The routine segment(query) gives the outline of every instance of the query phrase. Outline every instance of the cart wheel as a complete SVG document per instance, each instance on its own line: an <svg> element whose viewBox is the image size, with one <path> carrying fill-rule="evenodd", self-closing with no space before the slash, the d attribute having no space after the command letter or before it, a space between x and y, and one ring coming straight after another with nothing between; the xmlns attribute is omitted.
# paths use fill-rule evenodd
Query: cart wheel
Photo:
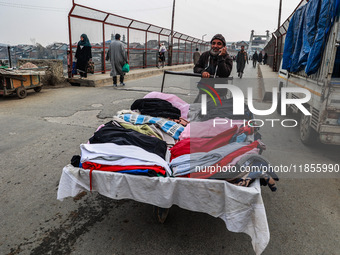
<svg viewBox="0 0 340 255"><path fill-rule="evenodd" d="M169 208L162 208L155 206L153 208L153 213L155 217L158 222L163 224L165 221L167 217L169 212Z"/></svg>
<svg viewBox="0 0 340 255"><path fill-rule="evenodd" d="M26 97L27 95L27 90L23 87L19 87L18 89L17 87L16 93L19 99L22 99Z"/></svg>
<svg viewBox="0 0 340 255"><path fill-rule="evenodd" d="M35 87L34 90L36 92L40 92L42 89L41 85L40 87Z"/></svg>

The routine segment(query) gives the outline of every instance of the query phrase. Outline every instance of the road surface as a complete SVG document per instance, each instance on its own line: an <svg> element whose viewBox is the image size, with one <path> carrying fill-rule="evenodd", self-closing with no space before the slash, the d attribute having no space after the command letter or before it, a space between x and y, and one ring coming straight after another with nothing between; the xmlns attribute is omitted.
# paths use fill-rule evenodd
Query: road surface
<svg viewBox="0 0 340 255"><path fill-rule="evenodd" d="M25 99L20 100L15 97L0 97L0 129L1 133L0 148L0 185L1 200L0 215L0 254L79 254L83 255L130 254L254 254L249 235L228 232L223 221L203 213L192 212L173 206L164 225L158 224L152 216L152 206L128 200L115 201L104 197L96 193L83 193L75 198L69 198L61 202L56 199L57 191L62 168L71 161L72 156L80 153L79 145L87 141L99 125L108 122L118 110L129 108L133 101L154 90L159 91L162 77L157 76L128 82L125 88L116 89L111 86L97 87L68 87L56 89L43 89L40 93L30 92ZM262 187L262 193L267 214L271 236L270 242L263 254L339 254L340 246L340 187L338 178L309 178L291 176L283 177L278 183L278 191L274 193L267 187ZM339 163L339 148L321 145L311 148L304 146L299 140L298 128L271 127L266 125L259 130L268 149L262 154L274 164ZM261 102L261 88L257 70L249 63L241 80L233 71L234 83L245 91L247 87L252 87L254 92L254 105L260 109L269 109L270 103ZM189 102L193 99L188 85L196 82L189 78L172 76L166 79L165 92L174 93ZM278 114L272 113L271 118L282 119Z"/></svg>

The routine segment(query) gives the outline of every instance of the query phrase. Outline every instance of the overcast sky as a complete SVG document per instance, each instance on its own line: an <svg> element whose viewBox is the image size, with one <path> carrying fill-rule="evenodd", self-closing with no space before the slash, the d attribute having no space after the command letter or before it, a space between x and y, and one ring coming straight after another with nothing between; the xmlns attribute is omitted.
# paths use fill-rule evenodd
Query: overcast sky
<svg viewBox="0 0 340 255"><path fill-rule="evenodd" d="M279 0L262 0L258 1L252 0L176 0L174 30L201 39L203 34L208 34L203 38L209 41L212 36L217 33L222 33L228 41L234 41L249 40L251 30L255 30L255 34L265 34L266 29L272 32L277 28L279 5ZM39 43L45 46L54 42L68 42L68 13L72 6L72 0L0 0L0 15L1 19L0 34L0 43L13 45L20 44L32 44ZM76 3L84 5L100 10L171 29L171 21L173 0L75 0ZM288 17L300 2L300 0L283 0L281 24Z"/></svg>

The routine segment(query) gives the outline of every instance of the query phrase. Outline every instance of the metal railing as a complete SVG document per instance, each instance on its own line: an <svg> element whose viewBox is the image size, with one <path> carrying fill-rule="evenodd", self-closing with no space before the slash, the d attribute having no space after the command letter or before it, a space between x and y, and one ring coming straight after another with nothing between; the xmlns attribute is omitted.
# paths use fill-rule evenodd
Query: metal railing
<svg viewBox="0 0 340 255"><path fill-rule="evenodd" d="M117 15L78 4L73 4L68 16L69 30L69 43L70 47L68 61L69 76L72 76L72 67L75 51L81 34L85 33L89 37L92 47L92 54L95 65L95 72L102 73L109 71L111 67L109 62L104 60L110 43L115 33L121 34L121 40L127 50L128 59L131 69L138 68L142 68L155 67L157 63L159 44L163 42L167 49L169 48L172 35L173 37L173 50L172 65L192 63L192 56L197 47L202 52L209 49L209 42L177 32L175 32L171 35L171 30L154 25Z"/></svg>
<svg viewBox="0 0 340 255"><path fill-rule="evenodd" d="M289 23L293 15L298 8L306 4L309 0L301 0L301 1L296 8L292 13L285 21L276 31L272 33L272 37L270 41L268 42L264 48L264 51L268 54L267 63L276 73L279 70L282 58L284 47L285 37L288 29Z"/></svg>

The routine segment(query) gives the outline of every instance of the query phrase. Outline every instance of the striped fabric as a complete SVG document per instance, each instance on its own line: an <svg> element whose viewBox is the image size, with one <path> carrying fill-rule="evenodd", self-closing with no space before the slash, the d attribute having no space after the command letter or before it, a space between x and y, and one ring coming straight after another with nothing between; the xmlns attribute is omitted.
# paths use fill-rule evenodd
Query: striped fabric
<svg viewBox="0 0 340 255"><path fill-rule="evenodd" d="M184 130L183 126L175 122L168 120L164 118L148 116L147 115L131 114L125 114L116 116L126 121L137 125L146 124L154 124L158 126L165 132L170 135L175 139L178 140L180 135Z"/></svg>

